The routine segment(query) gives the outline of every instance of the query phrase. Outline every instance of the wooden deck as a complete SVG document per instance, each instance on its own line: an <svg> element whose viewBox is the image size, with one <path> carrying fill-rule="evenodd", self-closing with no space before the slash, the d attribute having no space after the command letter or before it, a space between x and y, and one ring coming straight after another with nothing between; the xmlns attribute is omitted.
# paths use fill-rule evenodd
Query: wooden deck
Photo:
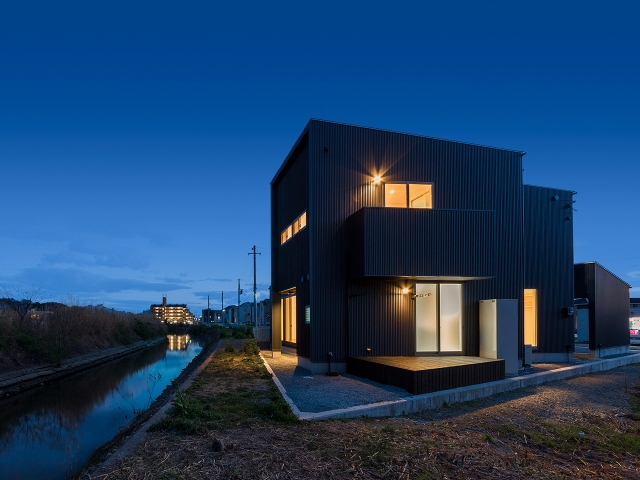
<svg viewBox="0 0 640 480"><path fill-rule="evenodd" d="M404 389L413 394L421 394L505 379L505 367L504 360L499 360L465 356L432 356L430 357L349 357L347 366L348 373L373 380L385 384L393 385Z"/></svg>

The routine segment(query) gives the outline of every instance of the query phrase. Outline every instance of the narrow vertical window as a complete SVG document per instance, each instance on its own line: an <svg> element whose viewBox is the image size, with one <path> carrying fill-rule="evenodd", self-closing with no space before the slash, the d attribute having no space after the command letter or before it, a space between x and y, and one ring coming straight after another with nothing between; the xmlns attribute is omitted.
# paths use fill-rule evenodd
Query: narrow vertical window
<svg viewBox="0 0 640 480"><path fill-rule="evenodd" d="M537 333L537 289L524 289L524 343L530 345L535 348L538 342Z"/></svg>
<svg viewBox="0 0 640 480"><path fill-rule="evenodd" d="M457 352L462 350L462 337L461 326L462 322L461 307L461 284L440 284L440 350L444 352Z"/></svg>

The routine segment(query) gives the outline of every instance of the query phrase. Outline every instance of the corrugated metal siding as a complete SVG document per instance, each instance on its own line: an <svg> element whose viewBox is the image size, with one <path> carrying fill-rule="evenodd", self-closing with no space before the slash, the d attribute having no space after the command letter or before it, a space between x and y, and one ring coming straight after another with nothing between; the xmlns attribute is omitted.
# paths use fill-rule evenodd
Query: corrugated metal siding
<svg viewBox="0 0 640 480"><path fill-rule="evenodd" d="M364 356L368 355L381 356L408 356L415 355L415 328L414 317L415 301L407 294L402 294L402 288L408 282L398 281L365 280L349 282L348 310L349 356ZM372 349L368 353L367 348Z"/></svg>
<svg viewBox="0 0 640 480"><path fill-rule="evenodd" d="M590 350L628 345L630 341L629 336L629 285L595 262L576 264L574 268L576 284L575 294L577 298L589 298L589 346Z"/></svg>
<svg viewBox="0 0 640 480"><path fill-rule="evenodd" d="M345 361L347 356L347 302L348 287L346 263L348 247L346 221L348 217L364 206L383 206L383 187L372 185L373 175L380 174L385 182L404 181L433 183L433 204L435 209L495 210L496 279L468 282L463 290L464 312L463 328L464 354L478 356L478 300L492 298L518 298L522 313L523 281L522 232L522 161L520 153L421 137L311 120L309 124L310 194L310 240L312 260L311 270L313 289L311 301L315 319L312 323L312 361L324 361L327 351L333 351L336 361ZM414 315L411 311L411 318L398 320L403 325L412 325ZM413 327L403 333L412 336Z"/></svg>
<svg viewBox="0 0 640 480"><path fill-rule="evenodd" d="M364 207L350 217L350 245L351 275L356 278L363 277L493 277L496 273L494 239L495 235L495 211L445 210L372 207Z"/></svg>
<svg viewBox="0 0 640 480"><path fill-rule="evenodd" d="M573 274L573 197L571 191L525 185L524 190L525 288L537 289L538 307L538 353L565 353L567 344L573 352L574 332L573 318L568 318L563 315L563 308L573 306L574 293ZM523 328L519 328L519 338L523 339Z"/></svg>
<svg viewBox="0 0 640 480"><path fill-rule="evenodd" d="M309 154L308 139L302 138L286 167L274 181L271 187L272 209L272 230L271 234L272 250L272 298L273 302L272 323L272 334L273 348L277 349L280 345L280 324L281 319L279 291L296 287L297 352L300 356L310 357L310 328L305 323L305 306L309 304L309 283L306 277L310 273L309 256L309 193L308 188L309 166ZM307 227L300 231L284 244L280 245L280 233L304 211L307 211Z"/></svg>

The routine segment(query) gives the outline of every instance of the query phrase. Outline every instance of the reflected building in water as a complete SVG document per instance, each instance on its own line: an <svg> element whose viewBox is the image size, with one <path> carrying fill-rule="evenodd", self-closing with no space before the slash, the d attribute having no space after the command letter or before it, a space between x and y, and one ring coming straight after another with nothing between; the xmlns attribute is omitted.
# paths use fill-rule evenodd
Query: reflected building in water
<svg viewBox="0 0 640 480"><path fill-rule="evenodd" d="M182 351L187 350L188 345L191 341L190 335L167 335L168 341L169 341L168 350L173 351Z"/></svg>

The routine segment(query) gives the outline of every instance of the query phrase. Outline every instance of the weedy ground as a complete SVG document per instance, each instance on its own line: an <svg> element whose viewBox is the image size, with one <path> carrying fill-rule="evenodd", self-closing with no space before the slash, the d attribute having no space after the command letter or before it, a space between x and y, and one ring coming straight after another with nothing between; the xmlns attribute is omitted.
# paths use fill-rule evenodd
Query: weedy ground
<svg viewBox="0 0 640 480"><path fill-rule="evenodd" d="M453 479L500 478L640 478L640 371L636 368L628 367L521 390L400 418L334 420L311 422L298 421L276 389L253 344L242 351L219 351L189 389L180 394L164 420L154 426L145 443L108 472L108 479L176 478L299 479L339 478L449 478Z"/></svg>

